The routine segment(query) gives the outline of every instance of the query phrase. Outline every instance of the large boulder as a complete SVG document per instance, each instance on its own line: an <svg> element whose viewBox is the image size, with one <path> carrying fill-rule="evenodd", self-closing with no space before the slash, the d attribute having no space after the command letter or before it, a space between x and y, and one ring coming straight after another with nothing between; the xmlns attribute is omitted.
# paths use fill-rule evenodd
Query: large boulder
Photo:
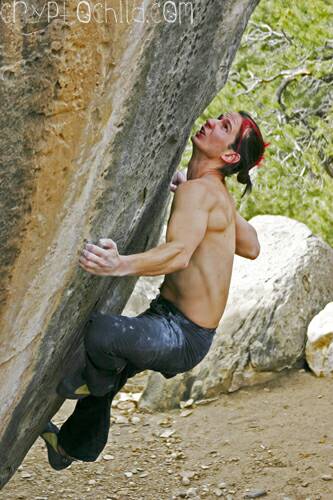
<svg viewBox="0 0 333 500"><path fill-rule="evenodd" d="M333 302L331 302L326 305L324 309L317 314L310 322L307 331L306 354L306 361L313 372L318 376L322 376L333 375Z"/></svg>
<svg viewBox="0 0 333 500"><path fill-rule="evenodd" d="M141 408L148 407L152 409L166 409L178 406L180 401L189 398L199 399L237 390L241 387L267 381L282 371L304 363L304 352L307 328L310 320L328 301L333 299L333 249L310 231L306 225L286 217L265 215L255 217L249 221L257 230L262 251L257 259L250 260L235 256L234 265L228 302L210 351L204 360L192 370L167 380L158 372L151 372L144 392L140 401Z"/></svg>
<svg viewBox="0 0 333 500"><path fill-rule="evenodd" d="M199 0L187 3L194 12L171 12L179 3L153 0L129 2L129 15L113 0L107 4L69 1L57 2L58 10L41 0L26 0L23 5L10 1L1 5L0 115L1 195L0 309L1 313L0 402L0 486L10 478L45 425L63 402L55 393L56 386L67 367L75 367L82 354L81 330L93 308L120 313L135 284L136 278L109 279L90 275L78 267L78 258L84 238L113 237L122 253L138 252L154 245L158 239L169 195L168 185L180 159L194 121L225 83L229 69L250 15L259 0Z"/></svg>

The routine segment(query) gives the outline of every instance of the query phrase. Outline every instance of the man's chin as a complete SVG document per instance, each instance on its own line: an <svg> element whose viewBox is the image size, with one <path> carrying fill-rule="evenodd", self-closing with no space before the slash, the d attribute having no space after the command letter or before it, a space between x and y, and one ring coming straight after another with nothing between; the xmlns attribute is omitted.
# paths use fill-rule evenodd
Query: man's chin
<svg viewBox="0 0 333 500"><path fill-rule="evenodd" d="M194 145L197 146L199 144L200 140L200 138L197 138L199 137L195 134L196 135L191 136L191 140Z"/></svg>
<svg viewBox="0 0 333 500"><path fill-rule="evenodd" d="M205 151L204 144L201 143L200 138L199 138L195 135L191 137L191 139L193 146L193 152L198 153L205 153Z"/></svg>

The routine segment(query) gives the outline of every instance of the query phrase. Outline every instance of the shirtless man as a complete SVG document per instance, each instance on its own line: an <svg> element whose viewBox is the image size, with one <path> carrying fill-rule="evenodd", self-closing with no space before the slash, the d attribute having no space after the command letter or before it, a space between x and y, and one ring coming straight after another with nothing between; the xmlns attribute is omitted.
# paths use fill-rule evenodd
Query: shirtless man
<svg viewBox="0 0 333 500"><path fill-rule="evenodd" d="M99 239L100 245L87 244L79 260L80 266L89 273L101 276L146 276L165 275L159 294L151 303L148 309L134 318L124 316L93 313L88 322L84 338L85 342L86 365L73 375L62 380L57 389L61 396L78 400L75 411L60 430L50 422L41 435L47 444L49 461L52 467L58 470L68 467L73 460L91 461L96 459L106 443L109 429L111 400L129 377L146 369L158 371L167 378L189 370L199 363L207 354L226 305L231 278L234 254L253 260L259 255L260 247L255 229L237 213L234 201L227 188L225 177L237 173L237 179L251 189L249 170L261 161L265 146L259 129L251 117L245 112L232 112L210 120L192 137L193 151L186 177L178 171L172 179L171 190L175 192L167 227L166 243L141 253L121 256L113 239Z"/></svg>

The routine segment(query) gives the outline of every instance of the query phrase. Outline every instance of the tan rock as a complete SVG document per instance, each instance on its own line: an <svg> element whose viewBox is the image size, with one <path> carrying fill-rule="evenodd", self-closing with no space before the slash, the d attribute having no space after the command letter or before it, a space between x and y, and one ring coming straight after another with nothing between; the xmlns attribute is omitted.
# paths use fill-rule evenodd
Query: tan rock
<svg viewBox="0 0 333 500"><path fill-rule="evenodd" d="M85 239L113 238L122 254L140 252L155 245L159 237L170 195L169 182L177 167L194 121L224 84L247 21L258 0L225 0L223 4L201 0L192 3L196 13L177 12L176 23L157 12L155 0L129 2L130 8L138 7L145 16L143 22L130 12L128 19L120 20L119 2L112 0L107 4L108 12L100 11L101 3L88 20L85 10L83 23L74 0L59 3L60 9L68 9L51 22L43 17L37 23L32 8L17 10L20 19L15 18L12 2L8 2L7 22L0 18L1 55L0 72L1 99L0 128L1 171L0 334L1 351L0 358L0 488L12 476L49 418L55 413L61 403L54 389L68 367L75 369L82 355L82 329L92 309L120 314L136 282L136 277L113 279L89 275L77 265ZM110 14L111 7L115 7L117 18Z"/></svg>

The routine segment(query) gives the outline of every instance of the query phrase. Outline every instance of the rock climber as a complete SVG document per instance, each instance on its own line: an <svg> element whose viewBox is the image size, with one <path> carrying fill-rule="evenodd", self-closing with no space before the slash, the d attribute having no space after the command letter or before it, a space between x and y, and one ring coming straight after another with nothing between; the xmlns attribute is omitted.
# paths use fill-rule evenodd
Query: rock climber
<svg viewBox="0 0 333 500"><path fill-rule="evenodd" d="M84 329L85 366L61 381L57 389L58 394L66 398L78 400L74 412L60 428L49 421L41 436L46 442L49 462L55 470L66 469L74 460L95 461L107 442L110 423L110 411L112 399L129 378L146 369L157 371L167 378L192 369L207 355L225 308L228 296L235 254L254 260L261 251L256 231L237 211L235 203L227 187L226 177L237 174L237 181L247 185L243 195L253 189L249 172L262 161L266 145L258 126L248 112L227 112L217 118L210 118L192 138L193 150L186 175L178 171L172 178L170 188L174 195L167 227L166 242L142 253L123 255L119 253L116 242L109 238L101 238L98 244L86 244L79 259L79 264L86 272L100 276L147 276L166 275L157 295L152 301L148 309L135 317L112 314L92 313Z"/></svg>

